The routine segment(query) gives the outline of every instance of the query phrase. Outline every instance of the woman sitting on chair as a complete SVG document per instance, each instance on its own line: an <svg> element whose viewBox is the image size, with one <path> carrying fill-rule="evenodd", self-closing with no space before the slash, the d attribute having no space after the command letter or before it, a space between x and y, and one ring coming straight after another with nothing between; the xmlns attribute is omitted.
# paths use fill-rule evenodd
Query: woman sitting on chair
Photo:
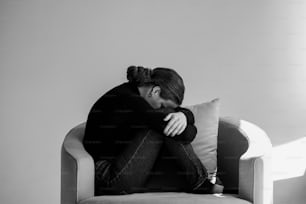
<svg viewBox="0 0 306 204"><path fill-rule="evenodd" d="M208 178L206 169L194 152L191 143L196 136L197 130L194 124L194 117L191 111L185 108L180 107L183 101L185 88L182 78L173 69L165 68L159 68L151 69L142 67L130 66L127 70L127 77L128 81L111 89L98 99L89 112L85 130L84 145L86 149L93 157L95 164L95 195L116 194L126 194L140 192L146 192L144 185L148 178L162 146L168 150L171 154L177 158L176 161L179 167L178 171L183 171L188 185L184 191L194 193L211 193L213 184L211 184Z"/></svg>

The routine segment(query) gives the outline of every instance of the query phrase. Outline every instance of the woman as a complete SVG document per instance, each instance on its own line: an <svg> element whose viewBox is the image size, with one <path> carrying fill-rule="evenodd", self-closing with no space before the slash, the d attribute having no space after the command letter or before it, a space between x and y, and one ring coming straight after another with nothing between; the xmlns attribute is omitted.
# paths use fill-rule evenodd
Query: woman
<svg viewBox="0 0 306 204"><path fill-rule="evenodd" d="M125 194L145 191L143 187L156 160L162 146L164 145L170 153L178 158L177 163L181 171L183 171L188 185L185 192L202 193L211 193L212 185L207 178L207 173L205 168L195 154L190 144L195 137L197 132L194 122L194 117L191 111L185 108L180 107L183 101L185 88L182 78L174 70L167 68L160 68L150 69L138 66L130 66L127 70L127 77L128 81L110 90L97 100L91 109L88 116L85 132L84 145L93 158L95 163L95 195L108 194Z"/></svg>

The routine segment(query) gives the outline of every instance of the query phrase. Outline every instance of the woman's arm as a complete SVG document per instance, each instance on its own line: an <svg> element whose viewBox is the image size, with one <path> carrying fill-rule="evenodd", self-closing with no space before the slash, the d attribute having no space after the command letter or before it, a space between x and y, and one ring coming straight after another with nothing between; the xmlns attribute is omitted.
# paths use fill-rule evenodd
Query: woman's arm
<svg viewBox="0 0 306 204"><path fill-rule="evenodd" d="M168 108L154 109L145 99L140 96L136 95L129 95L125 97L125 101L128 106L133 110L139 113L142 117L145 123L162 134L169 121L164 121L164 119L168 114L176 112L182 112L185 114L187 121L187 125L184 131L180 134L173 137L175 139L185 143L189 143L192 142L196 135L197 131L196 127L194 125L194 118L193 114L189 109L181 107L173 108Z"/></svg>
<svg viewBox="0 0 306 204"><path fill-rule="evenodd" d="M125 96L120 100L124 100L124 102L130 110L136 113L140 117L141 123L143 123L156 130L161 133L163 133L164 128L167 126L168 122L163 120L169 113L174 112L174 110L168 109L155 109L142 97L138 95L127 95L129 96Z"/></svg>
<svg viewBox="0 0 306 204"><path fill-rule="evenodd" d="M197 131L194 125L194 117L192 112L188 109L180 107L175 108L168 108L154 109L144 98L137 94L130 93L130 92L126 94L106 94L103 98L103 104L99 104L99 110L103 110L103 112L94 114L96 116L101 114L105 116L108 111L108 108L113 109L110 107L118 107L117 104L123 104L125 108L122 110L117 110L116 114L120 114L119 120L120 122L120 118L129 117L128 115L133 115L133 117L137 116L136 121L140 120L140 124L146 125L154 129L163 134L164 130L169 122L163 119L170 113L179 112L183 112L186 117L187 126L184 131L180 134L173 137L175 139L184 142L190 143L195 137ZM119 107L123 107L122 105L119 105ZM108 118L102 117L106 120ZM131 123L133 120L131 117ZM109 115L112 116L113 114Z"/></svg>
<svg viewBox="0 0 306 204"><path fill-rule="evenodd" d="M197 128L193 125L189 124L188 123L184 131L180 134L173 137L174 139L179 141L185 144L188 144L192 142L196 136L197 132Z"/></svg>

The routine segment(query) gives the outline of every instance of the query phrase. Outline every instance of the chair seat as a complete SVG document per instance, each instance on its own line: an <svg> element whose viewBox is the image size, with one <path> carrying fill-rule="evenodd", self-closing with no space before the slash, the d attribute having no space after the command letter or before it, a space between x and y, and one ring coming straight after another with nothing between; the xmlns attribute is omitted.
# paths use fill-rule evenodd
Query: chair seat
<svg viewBox="0 0 306 204"><path fill-rule="evenodd" d="M119 204L117 203L128 204L174 204L178 203L183 204L242 204L252 204L245 200L239 199L237 194L225 194L221 195L215 194L193 194L181 192L151 192L149 193L137 193L125 195L111 195L97 196L80 201L79 204Z"/></svg>

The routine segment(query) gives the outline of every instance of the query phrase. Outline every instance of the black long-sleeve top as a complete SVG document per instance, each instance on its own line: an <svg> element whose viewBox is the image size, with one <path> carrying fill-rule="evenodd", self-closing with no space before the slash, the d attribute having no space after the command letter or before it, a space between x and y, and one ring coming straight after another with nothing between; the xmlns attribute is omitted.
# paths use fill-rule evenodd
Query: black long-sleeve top
<svg viewBox="0 0 306 204"><path fill-rule="evenodd" d="M83 143L85 148L92 156L95 161L102 159L111 159L117 156L122 149L120 145L124 145L124 144L134 132L142 128L151 128L162 134L164 129L169 121L164 121L164 119L169 113L181 111L186 115L187 121L187 126L182 133L173 137L174 139L184 143L190 143L195 138L197 131L196 127L194 125L194 118L193 114L189 109L181 107L174 108L166 108L154 109L141 95L136 85L129 82L125 82L120 85L115 87L107 92L97 100L91 109L88 115Z"/></svg>

